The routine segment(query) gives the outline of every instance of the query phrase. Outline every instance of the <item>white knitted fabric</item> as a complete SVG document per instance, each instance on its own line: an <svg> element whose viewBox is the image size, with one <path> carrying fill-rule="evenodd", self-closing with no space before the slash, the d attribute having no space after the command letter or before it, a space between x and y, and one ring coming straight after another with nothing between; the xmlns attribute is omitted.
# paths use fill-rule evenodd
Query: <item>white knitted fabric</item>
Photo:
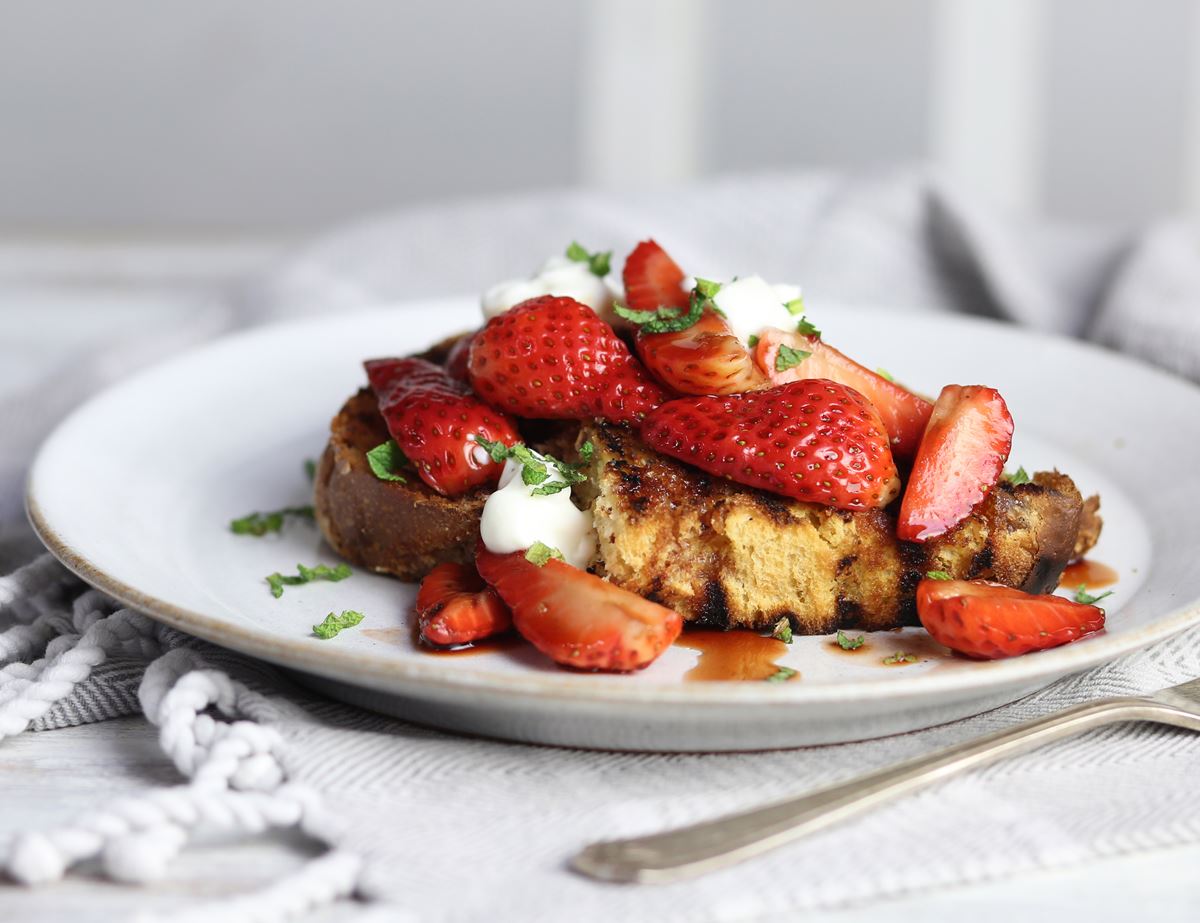
<svg viewBox="0 0 1200 923"><path fill-rule="evenodd" d="M136 882L159 878L194 833L207 829L251 835L272 827L298 827L330 848L303 870L256 893L172 916L176 919L283 920L350 894L386 907L387 918L457 921L520 919L724 921L883 898L925 887L977 881L1131 850L1200 840L1200 735L1145 725L1101 730L974 773L730 871L679 886L637 887L597 884L567 872L565 860L586 841L653 831L810 788L1098 696L1147 692L1200 675L1200 630L1052 686L1018 703L948 726L871 742L774 753L666 756L586 752L458 738L312 698L268 667L176 633L89 590L44 556L0 581L0 737L141 712L159 728L162 746L180 772L181 784L106 804L60 828L26 832L3 846L3 868L18 881L47 886L89 858L114 879ZM832 177L779 177L634 198L554 195L417 210L316 244L283 271L249 290L242 311L257 318L474 287L531 266L570 238L619 248L648 233L717 277L751 269L835 301L885 300L902 310L966 308L1120 344L1200 378L1200 312L1183 306L1200 304L1200 255L1183 227L1165 227L1139 240L1063 238L1039 228L1015 234L934 182L904 175L855 185ZM9 432L20 432L22 404L1 405ZM14 440L0 470L16 470L15 454L33 448Z"/></svg>

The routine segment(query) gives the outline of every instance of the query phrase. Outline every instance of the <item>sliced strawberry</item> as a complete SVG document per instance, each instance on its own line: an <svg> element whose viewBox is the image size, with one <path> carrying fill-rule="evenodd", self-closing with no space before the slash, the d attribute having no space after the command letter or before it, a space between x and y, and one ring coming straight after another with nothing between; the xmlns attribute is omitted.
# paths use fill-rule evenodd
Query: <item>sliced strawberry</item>
<svg viewBox="0 0 1200 923"><path fill-rule="evenodd" d="M568 297L544 296L528 300L493 318L474 338L469 357L469 377L477 393L492 405L519 416L542 419L603 419L637 424L667 397L661 387L652 379L626 345L592 309Z"/></svg>
<svg viewBox="0 0 1200 923"><path fill-rule="evenodd" d="M660 381L679 393L701 395L723 395L767 388L772 384L754 362L750 353L734 333L728 322L710 306L705 306L699 320L684 330L647 334L644 329L638 331L635 347L644 364Z"/></svg>
<svg viewBox="0 0 1200 923"><path fill-rule="evenodd" d="M464 382L468 381L468 368L469 352L475 333L462 335L453 345L447 354L443 364L448 375L452 378Z"/></svg>
<svg viewBox="0 0 1200 923"><path fill-rule="evenodd" d="M524 552L496 555L480 545L476 557L477 569L511 609L516 630L544 654L560 664L581 669L624 672L645 667L669 647L682 631L681 615L554 558L539 566L528 560Z"/></svg>
<svg viewBox="0 0 1200 923"><path fill-rule="evenodd" d="M511 613L505 604L470 565L446 562L435 566L421 582L415 605L420 636L425 643L440 647L468 644L508 630L512 625Z"/></svg>
<svg viewBox="0 0 1200 923"><path fill-rule="evenodd" d="M651 447L711 473L800 500L851 510L883 507L899 494L900 484L884 428L875 409L852 388L827 380L804 380L761 391L717 397L687 397L665 403L647 417L642 436Z"/></svg>
<svg viewBox="0 0 1200 923"><path fill-rule="evenodd" d="M1012 444L1013 420L1002 397L994 389L982 386L947 385L942 391L936 403L918 450L900 509L897 533L902 540L921 542L944 534L970 515L999 481Z"/></svg>
<svg viewBox="0 0 1200 923"><path fill-rule="evenodd" d="M857 363L826 343L817 335L808 335L769 328L763 331L755 348L755 359L758 366L776 384L808 378L821 378L836 381L853 388L869 400L877 409L891 440L893 454L897 459L908 461L914 456L934 405L899 385ZM797 351L780 358L781 345ZM809 354L800 359L801 352Z"/></svg>
<svg viewBox="0 0 1200 923"><path fill-rule="evenodd" d="M688 308L689 294L683 287L685 273L653 239L640 242L626 259L622 274L625 291L625 303L630 309L652 311L660 307Z"/></svg>
<svg viewBox="0 0 1200 923"><path fill-rule="evenodd" d="M917 585L916 602L919 618L930 635L938 642L969 657L987 659L1013 656L1066 644L1105 627L1105 614L1102 609L1053 595L1035 595L1005 586L980 580L965 581L924 579Z"/></svg>
<svg viewBox="0 0 1200 923"><path fill-rule="evenodd" d="M472 440L475 435L506 444L521 440L514 421L505 414L490 407L476 397L465 383L452 379L442 367L418 358L368 360L364 365L390 435L413 465L424 482L442 495L455 496L480 485L497 482L504 465L494 461Z"/></svg>

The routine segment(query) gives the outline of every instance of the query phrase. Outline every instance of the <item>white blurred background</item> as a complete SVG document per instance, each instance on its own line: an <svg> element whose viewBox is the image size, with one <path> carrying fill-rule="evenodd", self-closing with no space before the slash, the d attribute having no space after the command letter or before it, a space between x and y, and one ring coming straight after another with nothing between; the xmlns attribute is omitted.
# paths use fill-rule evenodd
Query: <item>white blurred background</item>
<svg viewBox="0 0 1200 923"><path fill-rule="evenodd" d="M357 0L335 3L300 0L58 0L51 2L0 1L0 234L4 236L298 232L409 202L573 184L613 187L682 182L711 174L814 166L859 169L899 163L934 161L998 207L1018 215L1124 226L1174 212L1200 212L1200 0L508 0L497 2Z"/></svg>

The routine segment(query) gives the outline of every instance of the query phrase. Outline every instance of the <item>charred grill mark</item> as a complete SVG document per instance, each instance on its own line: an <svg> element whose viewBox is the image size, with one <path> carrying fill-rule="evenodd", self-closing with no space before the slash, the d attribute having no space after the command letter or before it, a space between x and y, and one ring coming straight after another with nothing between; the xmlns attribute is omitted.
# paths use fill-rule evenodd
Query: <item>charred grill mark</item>
<svg viewBox="0 0 1200 923"><path fill-rule="evenodd" d="M852 629L861 627L863 623L863 608L858 602L842 597L837 597L836 604L837 627L843 629Z"/></svg>
<svg viewBox="0 0 1200 923"><path fill-rule="evenodd" d="M918 623L915 602L916 588L928 569L928 556L924 547L916 543L900 542L899 549L902 566L899 583L899 605L897 611L897 616L901 624L913 625Z"/></svg>
<svg viewBox="0 0 1200 923"><path fill-rule="evenodd" d="M994 551L990 542L973 556L968 572L968 578L973 578L990 571L994 563Z"/></svg>
<svg viewBox="0 0 1200 923"><path fill-rule="evenodd" d="M719 581L710 579L706 583L701 603L693 624L702 627L729 628L730 616L725 592Z"/></svg>
<svg viewBox="0 0 1200 923"><path fill-rule="evenodd" d="M790 506L777 496L756 490L751 495L756 507L760 509L776 524L781 526L790 524L793 519Z"/></svg>
<svg viewBox="0 0 1200 923"><path fill-rule="evenodd" d="M840 559L837 565L837 572L840 576L842 574L855 563L857 559L857 555L847 555Z"/></svg>
<svg viewBox="0 0 1200 923"><path fill-rule="evenodd" d="M1050 592L1057 586L1067 561L1044 555L1037 555L1029 575L1022 588L1027 592L1038 594Z"/></svg>

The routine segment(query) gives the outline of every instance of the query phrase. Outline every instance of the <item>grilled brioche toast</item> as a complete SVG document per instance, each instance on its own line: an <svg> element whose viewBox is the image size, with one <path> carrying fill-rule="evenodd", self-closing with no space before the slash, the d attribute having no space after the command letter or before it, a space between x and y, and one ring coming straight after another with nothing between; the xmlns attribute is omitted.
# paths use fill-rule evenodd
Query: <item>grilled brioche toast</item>
<svg viewBox="0 0 1200 923"><path fill-rule="evenodd" d="M1043 472L1019 487L1002 482L976 512L948 534L920 545L897 540L894 517L885 510L850 512L791 500L715 477L650 450L626 428L600 423L583 427L579 440L590 439L595 447L589 477L601 558L599 569L610 581L676 610L690 623L723 628L769 628L785 616L799 633L820 634L843 628L878 630L916 623L914 591L924 573L937 569L957 578L984 578L1036 593L1053 590L1066 564L1079 553L1084 501L1069 476ZM1099 521L1092 510L1090 542L1099 532Z"/></svg>

